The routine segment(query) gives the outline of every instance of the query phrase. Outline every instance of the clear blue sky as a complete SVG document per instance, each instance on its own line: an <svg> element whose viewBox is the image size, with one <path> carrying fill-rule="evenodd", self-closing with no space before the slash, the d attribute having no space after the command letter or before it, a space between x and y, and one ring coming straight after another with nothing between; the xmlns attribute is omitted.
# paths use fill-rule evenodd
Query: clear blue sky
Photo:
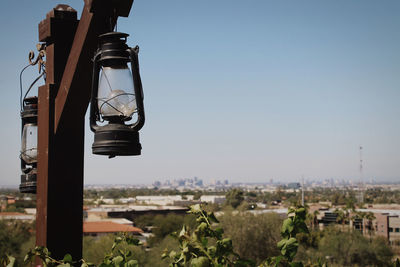
<svg viewBox="0 0 400 267"><path fill-rule="evenodd" d="M159 180L197 176L205 180L224 179L253 182L298 180L302 176L312 179L336 178L358 180L359 145L364 146L364 175L366 179L400 180L400 1L338 0L324 1L210 0L198 1L176 0L136 0L129 18L119 19L118 30L131 34L128 41L131 46L139 44L142 77L145 93L146 124L141 132L142 156L109 159L91 154L92 134L87 127L85 158L85 183L148 183ZM27 62L27 53L37 44L37 24L58 1L3 0L0 15L2 63L0 67L1 95L0 109L3 125L1 132L1 185L19 185L19 164L20 134L18 73ZM83 1L64 1L81 13ZM26 81L32 80L35 68L24 77Z"/></svg>

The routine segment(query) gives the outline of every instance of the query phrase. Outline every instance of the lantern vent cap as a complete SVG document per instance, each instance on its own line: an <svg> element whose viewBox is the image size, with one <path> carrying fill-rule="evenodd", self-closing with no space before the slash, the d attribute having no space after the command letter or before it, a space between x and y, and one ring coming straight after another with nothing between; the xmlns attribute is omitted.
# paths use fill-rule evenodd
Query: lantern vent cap
<svg viewBox="0 0 400 267"><path fill-rule="evenodd" d="M120 32L110 32L103 34L99 35L101 42L108 42L119 41L117 40L126 42L126 38L130 35L129 34ZM122 39L124 40L121 40Z"/></svg>

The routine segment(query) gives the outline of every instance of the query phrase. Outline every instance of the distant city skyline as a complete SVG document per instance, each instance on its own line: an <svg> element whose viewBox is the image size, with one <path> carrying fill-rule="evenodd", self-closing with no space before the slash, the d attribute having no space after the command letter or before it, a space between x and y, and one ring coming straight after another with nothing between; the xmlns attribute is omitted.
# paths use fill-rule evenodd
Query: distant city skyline
<svg viewBox="0 0 400 267"><path fill-rule="evenodd" d="M140 134L143 149L140 157L119 157L112 159L91 154L93 135L86 124L85 149L85 184L149 184L158 180L198 177L206 181L218 179L234 182L266 182L270 179L283 182L300 181L302 176L312 179L342 179L358 181L360 165L359 149L362 145L363 178L367 183L371 178L380 181L400 181L400 55L399 51L400 2L395 0L381 2L370 0L306 1L275 1L255 0L251 2L233 1L135 0L129 17L119 19L118 31L130 33L129 46L140 45L139 57L145 98L146 123ZM18 185L20 181L20 163L19 72L28 62L28 51L34 49L38 40L37 25L58 2L48 0L39 2L5 0L1 11L0 26L7 39L0 43L2 51L0 109L3 125L1 132L0 185ZM34 66L24 74L24 90L38 73ZM63 1L77 10L79 18L83 5L83 0Z"/></svg>
<svg viewBox="0 0 400 267"><path fill-rule="evenodd" d="M266 179L262 181L246 181L245 179L240 181L231 181L228 179L214 179L206 180L196 177L181 178L171 179L170 178L150 180L140 183L85 183L85 188L94 188L101 187L108 188L134 187L160 187L161 189L182 187L187 188L206 188L213 185L232 187L239 185L254 185L258 184L263 185L272 185L276 186L281 185L299 184L301 187L301 179L276 180L272 179ZM305 179L304 184L307 188L311 185L318 187L319 186L326 186L330 187L343 186L347 186L356 187L360 185L357 180L349 179L337 179L331 178L321 179L315 178L317 179ZM370 186L389 185L391 184L400 186L400 181L396 180L382 180L370 179L363 184ZM180 184L181 181L193 180L193 178L197 178L200 182L200 184L194 185L189 185L186 183ZM18 188L18 184L1 184L0 189L5 188L14 189Z"/></svg>

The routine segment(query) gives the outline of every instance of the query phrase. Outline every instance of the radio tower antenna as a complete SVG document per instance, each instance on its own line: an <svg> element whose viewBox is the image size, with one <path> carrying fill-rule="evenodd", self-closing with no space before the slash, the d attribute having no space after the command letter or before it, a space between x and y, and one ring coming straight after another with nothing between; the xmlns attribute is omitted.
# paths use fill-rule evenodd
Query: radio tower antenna
<svg viewBox="0 0 400 267"><path fill-rule="evenodd" d="M359 156L360 160L359 171L360 175L359 188L360 192L359 190L360 195L359 198L359 202L362 203L364 202L364 190L363 173L363 163L362 152L363 148L360 144L359 149Z"/></svg>
<svg viewBox="0 0 400 267"><path fill-rule="evenodd" d="M302 200L302 205L304 208L304 176L302 176L302 182L301 187L302 193L302 197L301 202Z"/></svg>

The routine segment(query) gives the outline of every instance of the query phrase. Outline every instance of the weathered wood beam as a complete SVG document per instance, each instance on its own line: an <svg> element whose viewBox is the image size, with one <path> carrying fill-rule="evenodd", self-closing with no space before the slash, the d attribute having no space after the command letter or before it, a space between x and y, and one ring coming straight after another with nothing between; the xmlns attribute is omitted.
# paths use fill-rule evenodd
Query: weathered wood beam
<svg viewBox="0 0 400 267"><path fill-rule="evenodd" d="M60 259L67 253L71 254L75 260L80 260L82 253L83 191L84 159L84 136L85 114L89 101L91 88L92 68L91 60L97 47L97 41L98 35L110 31L114 26L118 16L128 16L133 0L86 0L79 25L76 16L76 11L66 5L59 5L47 14L46 19L39 24L39 40L46 43L46 84L39 88L38 113L38 160L36 244L48 247L54 258Z"/></svg>

